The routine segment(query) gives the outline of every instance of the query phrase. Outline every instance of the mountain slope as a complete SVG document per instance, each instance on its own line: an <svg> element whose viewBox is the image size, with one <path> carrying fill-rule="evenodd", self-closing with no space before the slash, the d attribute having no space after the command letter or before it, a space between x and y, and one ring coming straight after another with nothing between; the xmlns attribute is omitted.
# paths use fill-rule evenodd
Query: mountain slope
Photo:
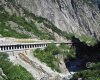
<svg viewBox="0 0 100 80"><path fill-rule="evenodd" d="M58 37L59 35L59 37L63 35L63 32L59 29L54 26L51 22L44 18L37 16L32 13L27 11L26 9L21 6L17 4L15 4L14 0L0 0L0 18L1 16L0 21L0 32L1 36L6 37L10 37L25 38L31 38L46 39L50 39L55 40L57 35Z"/></svg>
<svg viewBox="0 0 100 80"><path fill-rule="evenodd" d="M68 33L72 33L80 35L85 35L83 34L94 37L98 39L99 39L100 35L99 36L100 32L100 12L99 8L100 8L99 4L99 0L98 1L98 3L95 2L98 0L16 0L17 4L19 4L23 6L24 8L33 13L39 16L45 17L46 18L51 21L60 29L67 32Z"/></svg>

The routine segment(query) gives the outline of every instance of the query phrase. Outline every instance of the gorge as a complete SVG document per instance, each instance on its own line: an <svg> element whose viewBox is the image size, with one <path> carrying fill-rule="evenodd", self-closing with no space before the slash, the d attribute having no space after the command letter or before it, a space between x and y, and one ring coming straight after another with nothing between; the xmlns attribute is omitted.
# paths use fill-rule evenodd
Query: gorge
<svg viewBox="0 0 100 80"><path fill-rule="evenodd" d="M20 44L21 44L25 43L25 46L24 45L20 46L17 45L18 40L14 46L14 49L16 45L18 49L23 47L23 50L19 51L14 51L11 47L12 51L9 52L4 50L6 48L1 46L0 47L6 52L4 53L0 52L0 79L5 80L58 80L76 80L80 78L84 80L99 80L100 78L100 67L100 58L99 60L100 54L100 49L99 51L100 45L100 0L0 0L0 41L1 39L0 45L3 44L3 40L5 37L5 41L11 41L7 43L12 44L13 44L12 39L16 39L19 40ZM33 49L33 48L31 44L30 46L26 45L30 43L34 44L37 41L43 41L46 42L46 40L48 41L52 41L49 46L40 44L37 47L38 43L40 42L37 42L37 45L33 45L38 49ZM63 42L66 41L71 41L70 45L61 43L61 45L56 46L54 42L60 43L58 42ZM30 50L25 48L28 48L26 46L31 47L32 49ZM40 49L41 45L46 47ZM11 40L8 39L10 38Z"/></svg>

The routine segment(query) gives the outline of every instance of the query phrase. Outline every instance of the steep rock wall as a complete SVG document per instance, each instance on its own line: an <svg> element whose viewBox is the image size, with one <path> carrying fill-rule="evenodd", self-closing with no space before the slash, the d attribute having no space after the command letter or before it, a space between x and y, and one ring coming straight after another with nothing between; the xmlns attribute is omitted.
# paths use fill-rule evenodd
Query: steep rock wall
<svg viewBox="0 0 100 80"><path fill-rule="evenodd" d="M38 16L35 15L30 12L29 12L20 5L15 3L15 0L0 0L0 37L8 37L23 38L32 38L43 39L47 39L51 40L49 39L57 40L61 39L62 40L64 36L63 35L62 31L60 30L53 24L48 20L42 17ZM26 2L27 4L27 1Z"/></svg>
<svg viewBox="0 0 100 80"><path fill-rule="evenodd" d="M94 2L97 0L16 0L17 2L17 4L19 4L23 7L30 11L30 12L35 13L35 14L43 17L46 18L51 21L60 29L69 33L69 32L74 33L79 35L82 34L89 35L90 37L90 35L99 39L100 35L99 36L100 32L100 11L98 7L97 3Z"/></svg>

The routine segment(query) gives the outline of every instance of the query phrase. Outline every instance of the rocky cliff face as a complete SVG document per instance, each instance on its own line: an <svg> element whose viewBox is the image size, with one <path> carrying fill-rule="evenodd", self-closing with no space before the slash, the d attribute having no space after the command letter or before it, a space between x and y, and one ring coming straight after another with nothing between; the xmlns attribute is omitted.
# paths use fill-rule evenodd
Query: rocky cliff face
<svg viewBox="0 0 100 80"><path fill-rule="evenodd" d="M19 0L14 1L16 0L0 0L0 36L7 37L25 38L31 38L46 39L53 39L53 40L57 38L58 41L59 36L62 40L61 36L62 36L61 32L62 34L62 31L56 27L48 20L42 17L38 16L37 16L34 14L26 10L26 8L25 8L19 4L17 4L15 3ZM23 2L25 2L24 0ZM26 2L27 4L27 1Z"/></svg>
<svg viewBox="0 0 100 80"><path fill-rule="evenodd" d="M79 35L82 34L89 35L90 37L90 35L99 39L100 35L99 36L100 32L100 9L99 11L100 6L94 1L96 1L98 0L16 0L18 5L19 3L20 5L36 15L44 17L51 21L60 29L69 33L69 32L74 33ZM98 1L99 4L99 0Z"/></svg>

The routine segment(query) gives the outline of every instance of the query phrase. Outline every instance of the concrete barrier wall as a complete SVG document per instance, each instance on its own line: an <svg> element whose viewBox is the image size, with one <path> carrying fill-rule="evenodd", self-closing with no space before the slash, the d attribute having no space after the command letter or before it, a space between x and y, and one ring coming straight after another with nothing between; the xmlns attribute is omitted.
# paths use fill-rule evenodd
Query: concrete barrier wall
<svg viewBox="0 0 100 80"><path fill-rule="evenodd" d="M31 49L42 48L47 47L48 44L21 44L17 45L4 45L0 46L0 52L13 51L22 50Z"/></svg>

